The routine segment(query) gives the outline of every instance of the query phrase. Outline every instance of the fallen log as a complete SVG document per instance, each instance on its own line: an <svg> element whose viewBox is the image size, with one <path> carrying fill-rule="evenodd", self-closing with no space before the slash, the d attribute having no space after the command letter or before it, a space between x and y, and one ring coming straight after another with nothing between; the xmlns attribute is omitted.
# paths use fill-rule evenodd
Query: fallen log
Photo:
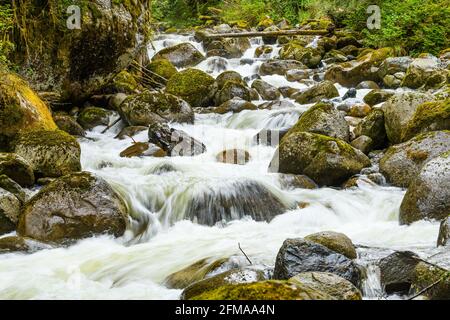
<svg viewBox="0 0 450 320"><path fill-rule="evenodd" d="M308 35L326 35L330 34L330 30L282 30L278 31L272 31L250 32L231 33L211 34L205 34L203 38L210 39L232 38L251 37L272 37L285 36Z"/></svg>

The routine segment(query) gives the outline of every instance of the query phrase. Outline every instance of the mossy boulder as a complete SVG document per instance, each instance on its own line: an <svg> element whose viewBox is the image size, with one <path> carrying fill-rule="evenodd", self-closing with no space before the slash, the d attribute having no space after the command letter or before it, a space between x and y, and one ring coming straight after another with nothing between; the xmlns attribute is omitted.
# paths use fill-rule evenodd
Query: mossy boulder
<svg viewBox="0 0 450 320"><path fill-rule="evenodd" d="M226 82L222 88L216 93L215 98L215 104L219 106L220 105L234 98L240 98L246 101L251 101L251 93L250 89L241 82L231 81L231 80Z"/></svg>
<svg viewBox="0 0 450 320"><path fill-rule="evenodd" d="M79 136L85 136L85 131L81 125L75 120L75 118L69 115L65 114L55 114L53 117L54 121L60 130L64 131L70 134L70 135Z"/></svg>
<svg viewBox="0 0 450 320"><path fill-rule="evenodd" d="M408 87L414 89L422 87L429 88L438 88L444 86L448 81L449 74L449 70L443 69L440 65L440 61L436 57L432 57L418 58L414 59L407 69L406 74L400 86Z"/></svg>
<svg viewBox="0 0 450 320"><path fill-rule="evenodd" d="M280 98L281 94L278 89L274 86L262 80L258 79L254 80L251 87L256 90L263 100L276 100Z"/></svg>
<svg viewBox="0 0 450 320"><path fill-rule="evenodd" d="M290 283L299 284L306 287L309 287L318 291L327 293L332 297L337 300L362 300L362 295L359 289L352 284L352 283L345 279L332 273L322 272L303 272L288 280Z"/></svg>
<svg viewBox="0 0 450 320"><path fill-rule="evenodd" d="M77 121L84 129L88 130L100 125L104 126L108 126L110 121L111 111L102 108L96 107L87 107L82 110L78 116Z"/></svg>
<svg viewBox="0 0 450 320"><path fill-rule="evenodd" d="M317 184L310 178L304 175L284 174L279 174L278 180L280 184L280 186L284 189L290 190L298 188L305 189L314 189L318 188Z"/></svg>
<svg viewBox="0 0 450 320"><path fill-rule="evenodd" d="M149 70L159 76L164 78L164 79L168 80L174 75L178 72L176 68L169 60L161 58L162 59L153 60L145 67ZM161 79L159 79L153 75L148 75L153 79L161 83Z"/></svg>
<svg viewBox="0 0 450 320"><path fill-rule="evenodd" d="M238 113L245 110L257 110L258 108L256 105L250 102L238 97L236 97L232 99L225 102L219 106L211 109L212 112L220 114L224 114L228 112Z"/></svg>
<svg viewBox="0 0 450 320"><path fill-rule="evenodd" d="M8 236L10 237L6 237L0 238L0 254L4 253L19 252L26 252L31 250L31 247L30 247L25 239L21 237L13 236Z"/></svg>
<svg viewBox="0 0 450 320"><path fill-rule="evenodd" d="M215 81L216 85L219 90L223 88L225 84L229 81L232 81L240 83L245 86L246 86L246 84L239 73L235 71L225 71L218 75Z"/></svg>
<svg viewBox="0 0 450 320"><path fill-rule="evenodd" d="M419 105L411 119L408 123L406 128L403 134L402 140L405 141L413 137L418 134L432 131L445 130L450 130L450 99L446 99L447 100L429 102Z"/></svg>
<svg viewBox="0 0 450 320"><path fill-rule="evenodd" d="M322 245L334 251L342 254L350 259L356 259L357 255L356 250L350 238L349 238L344 234L336 232L330 231L323 231L306 236L305 239Z"/></svg>
<svg viewBox="0 0 450 320"><path fill-rule="evenodd" d="M156 122L165 122L172 121L182 123L193 123L194 119L194 114L189 104L185 101L171 94L157 91L149 91L147 90L142 93L130 96L125 99L119 107L122 118L127 123L132 126L147 126Z"/></svg>
<svg viewBox="0 0 450 320"><path fill-rule="evenodd" d="M295 69L307 69L307 67L302 63L298 61L294 60L270 60L261 64L261 65L259 69L259 74L263 76L266 75L280 75L284 76L288 70Z"/></svg>
<svg viewBox="0 0 450 320"><path fill-rule="evenodd" d="M53 120L50 111L48 107L29 86L25 81L15 74L11 73L0 72L0 150L9 147L9 143L16 135L22 131L37 129L42 129L51 130L56 129L56 125Z"/></svg>
<svg viewBox="0 0 450 320"><path fill-rule="evenodd" d="M314 68L318 67L320 63L322 58L322 54L318 49L311 47L304 47L302 43L297 42L294 40L287 44L282 47L280 51L280 58L284 60L295 60L300 62L310 68Z"/></svg>
<svg viewBox="0 0 450 320"><path fill-rule="evenodd" d="M214 290L224 285L230 284L245 283L249 283L266 280L263 272L259 270L245 269L234 269L227 271L194 283L185 288L186 289L182 292L181 299L184 300L189 300L199 295L209 291Z"/></svg>
<svg viewBox="0 0 450 320"><path fill-rule="evenodd" d="M21 203L19 199L15 195L8 191L0 187L0 235L14 231L16 227L21 210Z"/></svg>
<svg viewBox="0 0 450 320"><path fill-rule="evenodd" d="M354 133L356 137L366 136L372 139L373 146L375 149L382 148L386 145L387 139L384 121L384 112L380 109L373 109L367 116L362 119L354 129Z"/></svg>
<svg viewBox="0 0 450 320"><path fill-rule="evenodd" d="M206 58L190 43L181 43L174 46L168 47L163 49L156 53L152 60L155 61L160 59L164 59L168 60L176 67L181 68L195 66Z"/></svg>
<svg viewBox="0 0 450 320"><path fill-rule="evenodd" d="M361 44L354 36L350 35L346 35L342 37L340 37L338 38L336 44L337 49L340 49L350 45L357 47L361 47L362 46Z"/></svg>
<svg viewBox="0 0 450 320"><path fill-rule="evenodd" d="M215 40L206 44L206 49L208 53L208 56L218 56L229 59L242 57L246 50L250 48L251 46L250 42L248 38L224 38L219 40Z"/></svg>
<svg viewBox="0 0 450 320"><path fill-rule="evenodd" d="M323 292L315 290L309 287L303 286L286 281L276 281L271 280L267 281L239 284L230 284L222 286L214 290L208 291L193 298L192 300L334 300L331 296Z"/></svg>
<svg viewBox="0 0 450 320"><path fill-rule="evenodd" d="M325 74L325 79L334 82L336 82L344 86L350 87L354 87L361 82L367 80L371 80L377 82L381 80L378 74L379 67L384 60L389 57L394 56L394 50L391 48L382 48L370 52L353 61L341 63L328 69Z"/></svg>
<svg viewBox="0 0 450 320"><path fill-rule="evenodd" d="M434 97L429 94L416 92L403 92L394 95L383 104L382 109L384 113L386 133L388 138L391 143L399 143L403 141L403 137L407 129L408 123L413 117L418 107L425 102L432 101Z"/></svg>
<svg viewBox="0 0 450 320"><path fill-rule="evenodd" d="M439 246L445 246L450 244L450 214L449 216L441 221L438 237L437 244Z"/></svg>
<svg viewBox="0 0 450 320"><path fill-rule="evenodd" d="M32 167L23 157L14 153L0 153L0 175L4 174L22 186L26 187L33 186L35 179Z"/></svg>
<svg viewBox="0 0 450 320"><path fill-rule="evenodd" d="M179 97L186 101L193 107L206 107L210 105L215 94L214 78L202 71L195 69L186 69L174 75L167 83L166 92Z"/></svg>
<svg viewBox="0 0 450 320"><path fill-rule="evenodd" d="M264 46L260 46L255 49L255 58L264 57L269 55L273 52L273 48L272 46L262 45Z"/></svg>
<svg viewBox="0 0 450 320"><path fill-rule="evenodd" d="M18 155L27 160L33 169L36 176L41 177L58 177L72 172L81 171L80 156L81 152L80 147L76 139L64 131L58 130L34 130L22 134L16 139L15 143L14 152Z"/></svg>
<svg viewBox="0 0 450 320"><path fill-rule="evenodd" d="M376 89L372 90L363 97L364 102L371 106L373 106L386 101L394 95L394 93L392 92L387 91L379 89Z"/></svg>
<svg viewBox="0 0 450 320"><path fill-rule="evenodd" d="M118 92L122 93L131 94L137 92L139 87L139 84L137 80L134 75L126 70L123 70L113 77L113 78L102 90L103 92L108 93L118 93Z"/></svg>
<svg viewBox="0 0 450 320"><path fill-rule="evenodd" d="M399 217L401 224L409 224L416 221L424 219L431 220L441 220L447 217L450 211L450 204L448 200L450 197L450 151L444 153L427 162L422 168L417 176L411 182L401 204Z"/></svg>
<svg viewBox="0 0 450 320"><path fill-rule="evenodd" d="M229 260L225 258L217 259L210 258L206 258L198 261L180 270L169 275L164 281L163 284L169 288L178 289L183 289L194 283L195 283L204 279L212 272L218 269L225 263Z"/></svg>
<svg viewBox="0 0 450 320"><path fill-rule="evenodd" d="M405 57L392 57L388 58L381 63L378 73L380 78L382 79L386 76L389 75L393 75L399 72L403 72L405 73L410 65L413 61L412 57L407 56L403 56Z"/></svg>
<svg viewBox="0 0 450 320"><path fill-rule="evenodd" d="M391 146L380 160L380 172L394 185L401 187L408 187L411 182L419 173L425 163L445 152L450 150L450 131L436 131L419 135L406 142L397 145Z"/></svg>
<svg viewBox="0 0 450 320"><path fill-rule="evenodd" d="M435 265L427 263L423 261L417 264L415 268L411 291L414 293L417 293L429 287L433 285L431 288L427 290L423 293L428 299L433 300L450 300L450 271ZM438 281L439 283L432 285Z"/></svg>
<svg viewBox="0 0 450 320"><path fill-rule="evenodd" d="M126 204L105 180L88 172L80 172L67 175L56 179L44 187L26 203L20 217L17 230L19 235L32 238L40 241L54 243L64 243L83 238L101 234L111 234L115 236L120 236L124 233L128 219L128 210Z"/></svg>
<svg viewBox="0 0 450 320"><path fill-rule="evenodd" d="M339 111L334 108L333 104L321 102L316 104L303 113L295 125L289 130L288 134L296 132L310 132L328 136L333 138L337 138L349 142L349 126L344 117Z"/></svg>
<svg viewBox="0 0 450 320"><path fill-rule="evenodd" d="M292 97L296 102L302 104L306 104L318 102L324 99L330 99L339 96L339 92L332 82L328 81L324 81L312 87L300 92Z"/></svg>
<svg viewBox="0 0 450 320"><path fill-rule="evenodd" d="M336 186L340 185L351 176L358 173L365 167L370 166L370 160L360 151L341 140L313 133L303 132L294 132L283 137L270 165L270 170L283 173L304 174L311 178L320 185Z"/></svg>

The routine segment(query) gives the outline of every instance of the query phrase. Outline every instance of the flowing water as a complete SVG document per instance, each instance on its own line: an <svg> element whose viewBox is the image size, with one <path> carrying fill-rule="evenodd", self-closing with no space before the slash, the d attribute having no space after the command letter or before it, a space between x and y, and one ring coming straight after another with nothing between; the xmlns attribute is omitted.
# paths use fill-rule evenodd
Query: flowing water
<svg viewBox="0 0 450 320"><path fill-rule="evenodd" d="M104 127L97 127L88 133L88 139L80 139L83 170L91 171L105 178L127 201L133 220L125 235L118 239L106 236L85 239L70 247L44 249L31 254L12 253L0 255L0 299L177 299L182 291L167 288L162 284L166 276L206 257L219 258L233 256L233 262L243 266L247 263L238 247L238 243L255 264L263 268L273 267L277 252L285 238L300 237L319 231L330 230L346 233L358 246L358 262L367 266L368 276L362 288L367 299L383 298L383 294L375 264L376 260L391 253L393 249L405 249L414 251L424 257L433 256L434 262L445 265L448 261L435 246L439 227L437 223L421 221L408 226L399 226L398 221L399 206L405 191L399 188L361 183L358 188L343 190L324 188L314 190L300 189L282 189L277 174L267 172L267 168L275 151L274 147L253 145L252 137L263 128L283 128L292 126L309 106L294 103L295 107L272 110L243 111L237 114L197 114L194 125L172 123L173 127L182 129L205 144L208 152L195 157L137 158L121 158L118 153L130 145L130 141L114 139L122 124L117 125L104 134L100 133ZM241 65L240 60L210 57L196 67L216 76L225 70L235 70L245 77L253 76L264 59L256 59L254 63ZM236 220L220 222L213 226L201 225L187 219L200 206L207 210L220 210L221 201L227 201L231 206L230 216ZM244 148L250 152L251 160L244 166L219 163L215 160L216 154L226 148ZM274 198L284 212L269 222L254 221L246 215L265 208L268 200ZM153 42L156 50L182 42L190 42L204 53L203 47L190 36L165 35ZM282 76L265 76L261 78L277 87L286 86L305 88L304 84L289 82ZM252 46L242 57L253 59L255 48L261 43L261 39L253 39ZM134 138L138 141L147 141L147 133L143 132ZM368 90L358 90L356 101L361 100ZM307 207L300 209L295 205L300 202L309 203ZM280 50L276 48L270 56L276 56ZM338 88L342 96L347 89ZM149 48L150 57L155 53Z"/></svg>

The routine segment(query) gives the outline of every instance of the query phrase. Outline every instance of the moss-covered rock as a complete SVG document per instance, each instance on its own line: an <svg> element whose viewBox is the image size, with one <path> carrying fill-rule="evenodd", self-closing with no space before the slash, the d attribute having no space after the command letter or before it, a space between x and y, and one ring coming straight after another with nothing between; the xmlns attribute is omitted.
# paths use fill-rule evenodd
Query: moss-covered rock
<svg viewBox="0 0 450 320"><path fill-rule="evenodd" d="M441 221L438 237L437 242L437 246L445 246L449 244L450 244L450 214L449 216Z"/></svg>
<svg viewBox="0 0 450 320"><path fill-rule="evenodd" d="M362 119L354 129L354 133L356 137L366 136L372 139L373 146L375 149L382 148L386 145L386 133L384 121L384 112L380 109L373 109L367 116Z"/></svg>
<svg viewBox="0 0 450 320"><path fill-rule="evenodd" d="M394 50L391 48L382 48L368 53L354 61L346 62L336 65L327 70L324 79L339 83L344 86L353 87L365 80L371 80L377 82L381 80L378 74L378 68L385 59L394 55Z"/></svg>
<svg viewBox="0 0 450 320"><path fill-rule="evenodd" d="M36 129L44 129L51 130L56 129L56 125L53 120L49 108L28 85L25 81L15 74L11 73L0 72L0 150L9 146L8 142L12 140L16 135L22 131Z"/></svg>
<svg viewBox="0 0 450 320"><path fill-rule="evenodd" d="M450 150L450 131L436 131L419 135L406 142L397 145L391 146L380 160L380 172L393 184L400 187L408 187L410 183L419 173L425 163L445 152Z"/></svg>
<svg viewBox="0 0 450 320"><path fill-rule="evenodd" d="M298 188L305 189L314 189L318 188L317 184L310 178L304 175L284 174L279 174L278 180L282 188L290 190Z"/></svg>
<svg viewBox="0 0 450 320"><path fill-rule="evenodd" d="M255 56L256 58L263 57L270 55L273 51L273 47L272 46L268 46L264 45L262 46L260 46L255 49Z"/></svg>
<svg viewBox="0 0 450 320"><path fill-rule="evenodd" d="M33 169L35 174L40 177L58 177L72 172L81 171L80 156L81 152L80 147L76 139L64 131L58 130L35 130L21 134L16 140L14 149L15 153L27 160Z"/></svg>
<svg viewBox="0 0 450 320"><path fill-rule="evenodd" d="M328 81L324 81L314 86L296 94L292 97L297 103L304 104L319 102L323 99L329 99L340 96L338 91L332 82Z"/></svg>
<svg viewBox="0 0 450 320"><path fill-rule="evenodd" d="M13 194L19 199L21 203L24 203L26 199L26 194L23 188L17 183L6 175L4 174L0 174L0 188L1 188Z"/></svg>
<svg viewBox="0 0 450 320"><path fill-rule="evenodd" d="M171 94L155 91L144 91L143 93L127 97L122 103L119 108L122 119L132 126L147 126L156 122L163 122L172 121L182 123L193 123L194 118L194 114L189 104L185 101Z"/></svg>
<svg viewBox="0 0 450 320"><path fill-rule="evenodd" d="M450 271L446 269L424 262L420 262L415 266L414 276L412 280L412 292L415 293L419 292L430 286L438 281L440 281L422 294L431 300L450 300Z"/></svg>
<svg viewBox="0 0 450 320"><path fill-rule="evenodd" d="M112 93L123 92L121 93L131 94L136 92L139 86L139 84L135 76L126 70L121 70L123 71L119 72L103 90L105 92Z"/></svg>
<svg viewBox="0 0 450 320"><path fill-rule="evenodd" d="M432 131L445 130L450 130L450 99L446 99L446 100L429 102L419 105L411 119L408 123L401 140L405 141L413 137L418 134Z"/></svg>
<svg viewBox="0 0 450 320"><path fill-rule="evenodd" d="M358 173L365 167L370 166L370 160L360 151L341 140L313 133L301 132L294 132L283 137L270 165L270 170L283 173L304 174L311 178L320 185L340 185L347 179L353 175Z"/></svg>
<svg viewBox="0 0 450 320"><path fill-rule="evenodd" d="M54 121L60 130L64 131L70 134L70 135L79 136L85 136L85 132L83 128L75 119L75 118L69 115L65 114L54 114L53 117Z"/></svg>
<svg viewBox="0 0 450 320"><path fill-rule="evenodd" d="M26 187L33 186L35 179L32 167L30 165L23 157L14 153L0 153L0 175L4 174L22 186Z"/></svg>
<svg viewBox="0 0 450 320"><path fill-rule="evenodd" d="M307 69L307 67L302 63L298 61L294 60L270 60L265 62L260 66L259 70L259 74L264 76L265 75L280 75L284 76L288 70L295 69Z"/></svg>
<svg viewBox="0 0 450 320"><path fill-rule="evenodd" d="M82 110L78 116L77 121L84 129L88 130L100 125L104 126L108 126L110 121L111 111L102 108L94 107L87 107Z"/></svg>
<svg viewBox="0 0 450 320"><path fill-rule="evenodd" d="M219 40L215 40L211 42L206 44L207 56L218 56L223 57L229 59L242 57L246 50L250 48L251 46L250 42L248 38L224 38Z"/></svg>
<svg viewBox="0 0 450 320"><path fill-rule="evenodd" d="M384 60L380 66L378 73L381 79L388 75L394 75L395 73L402 72L406 72L413 60L411 57L405 56L403 57L391 57Z"/></svg>
<svg viewBox="0 0 450 320"><path fill-rule="evenodd" d="M359 289L355 287L352 283L345 279L332 273L322 272L303 272L288 280L290 283L299 284L306 287L309 287L318 291L327 293L332 297L337 300L362 300L362 295Z"/></svg>
<svg viewBox="0 0 450 320"><path fill-rule="evenodd" d="M266 281L244 284L230 284L222 286L214 290L208 291L193 298L193 300L334 300L331 296L323 292L315 290L309 287L304 286L304 287L299 284L294 284L287 281Z"/></svg>
<svg viewBox="0 0 450 320"><path fill-rule="evenodd" d="M251 93L249 88L240 82L230 80L226 82L222 88L218 91L215 96L215 104L219 106L220 105L234 98L240 98L247 101L251 101Z"/></svg>
<svg viewBox="0 0 450 320"><path fill-rule="evenodd" d="M335 109L332 104L320 102L314 105L301 115L297 123L289 130L288 134L296 132L310 132L325 135L333 138L337 138L348 142L350 133L348 124L341 113Z"/></svg>
<svg viewBox="0 0 450 320"><path fill-rule="evenodd" d="M174 46L168 47L161 50L154 55L153 60L166 59L170 61L173 65L180 68L194 66L204 60L205 58L192 44L188 43L181 43Z"/></svg>
<svg viewBox="0 0 450 320"><path fill-rule="evenodd" d="M161 59L154 60L149 63L146 67L146 69L147 69L159 76L164 78L164 79L168 80L174 75L178 72L176 68L169 60L161 58ZM162 82L158 78L150 74L149 76L153 79L159 81L157 82Z"/></svg>
<svg viewBox="0 0 450 320"><path fill-rule="evenodd" d="M251 87L256 90L263 100L276 100L280 98L281 94L277 88L266 82L262 80L258 79L254 80Z"/></svg>
<svg viewBox="0 0 450 320"><path fill-rule="evenodd" d="M236 97L232 99L225 102L219 106L211 109L211 112L222 114L229 112L237 113L246 110L257 110L258 108L257 106L250 102L238 97Z"/></svg>
<svg viewBox="0 0 450 320"><path fill-rule="evenodd" d="M2 253L21 252L25 252L30 250L31 249L27 242L24 238L15 236L9 236L11 237L6 237L0 238L0 254Z"/></svg>
<svg viewBox="0 0 450 320"><path fill-rule="evenodd" d="M242 84L242 85L246 86L246 84L239 73L235 71L225 71L218 75L215 81L216 85L219 90L223 88L226 83L226 82L231 81L237 82Z"/></svg>
<svg viewBox="0 0 450 320"><path fill-rule="evenodd" d="M399 218L401 224L409 224L416 221L424 219L431 220L441 220L447 217L450 211L450 203L447 201L450 197L450 151L444 153L427 162L422 168L417 176L411 182L401 204Z"/></svg>
<svg viewBox="0 0 450 320"><path fill-rule="evenodd" d="M193 107L206 107L210 105L215 94L214 78L202 71L195 69L187 69L174 75L167 83L166 92L179 97L186 101Z"/></svg>
<svg viewBox="0 0 450 320"><path fill-rule="evenodd" d="M393 92L389 92L384 90L374 89L376 90L372 90L367 94L363 97L364 102L371 106L377 105L378 104L384 102L393 96L394 94Z"/></svg>
<svg viewBox="0 0 450 320"><path fill-rule="evenodd" d="M220 268L229 259L225 258L219 259L207 258L200 260L189 266L183 269L171 274L164 280L164 284L169 288L179 289L183 289L196 282L203 280L207 275L216 270Z"/></svg>
<svg viewBox="0 0 450 320"><path fill-rule="evenodd" d="M385 102L382 107L384 114L386 133L388 138L391 143L399 143L403 141L403 137L407 128L408 123L413 117L418 107L423 103L433 100L433 96L424 93L414 92L403 92L394 95Z"/></svg>
<svg viewBox="0 0 450 320"><path fill-rule="evenodd" d="M300 62L310 68L316 68L320 63L322 58L322 54L318 49L311 47L304 47L302 42L297 42L294 40L287 44L282 47L280 53L280 58L284 60L295 60Z"/></svg>
<svg viewBox="0 0 450 320"><path fill-rule="evenodd" d="M19 199L13 194L7 191L0 187L0 235L14 231L16 228L21 209L21 203Z"/></svg>
<svg viewBox="0 0 450 320"><path fill-rule="evenodd" d="M423 86L426 88L437 88L441 87L447 83L449 75L449 71L445 69L441 68L439 60L435 57L426 57L422 58L418 58L414 59L407 69L406 74L401 84L402 86L411 88L416 89Z"/></svg>
<svg viewBox="0 0 450 320"><path fill-rule="evenodd" d="M115 236L120 236L124 233L127 223L127 217L128 209L121 197L117 194L105 180L87 172L80 172L67 175L54 180L43 188L27 202L20 217L17 231L19 235L50 243L61 243L101 234L111 234Z"/></svg>
<svg viewBox="0 0 450 320"><path fill-rule="evenodd" d="M344 234L336 232L330 231L323 231L325 232L320 232L309 235L305 237L305 239L322 245L332 250L342 254L348 258L352 259L356 259L357 255L356 250L350 238L349 238Z"/></svg>

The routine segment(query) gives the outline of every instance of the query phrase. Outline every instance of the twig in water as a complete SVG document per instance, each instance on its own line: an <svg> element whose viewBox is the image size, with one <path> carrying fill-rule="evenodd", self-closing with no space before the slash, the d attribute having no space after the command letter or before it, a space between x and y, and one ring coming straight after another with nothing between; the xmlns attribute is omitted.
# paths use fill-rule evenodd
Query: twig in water
<svg viewBox="0 0 450 320"><path fill-rule="evenodd" d="M131 135L128 135L128 137L130 137L133 142L133 144L136 144L137 143Z"/></svg>
<svg viewBox="0 0 450 320"><path fill-rule="evenodd" d="M113 126L118 123L121 119L119 116L118 120L117 118L113 123L108 125L101 133L103 134L107 131Z"/></svg>
<svg viewBox="0 0 450 320"><path fill-rule="evenodd" d="M416 294L408 299L408 300L412 300L416 298L426 292L430 289L432 288L441 282L444 278L445 277L441 277L439 280L433 283L422 290L420 291Z"/></svg>
<svg viewBox="0 0 450 320"><path fill-rule="evenodd" d="M238 246L240 250L244 255L248 261L252 266L253 263L252 262L247 255L243 250L240 245L240 243L238 243Z"/></svg>

